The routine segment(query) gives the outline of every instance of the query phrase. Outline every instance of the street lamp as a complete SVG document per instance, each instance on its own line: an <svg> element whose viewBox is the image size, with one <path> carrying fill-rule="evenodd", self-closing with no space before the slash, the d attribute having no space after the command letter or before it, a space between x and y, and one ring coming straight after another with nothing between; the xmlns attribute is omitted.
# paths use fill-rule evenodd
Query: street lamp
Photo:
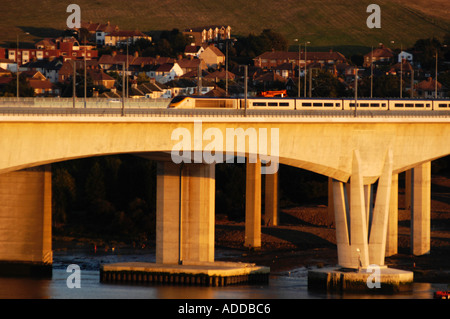
<svg viewBox="0 0 450 319"><path fill-rule="evenodd" d="M400 98L402 98L402 83L403 69L402 65L403 66L402 49L402 44L401 42L400 51L400 55L399 53L400 59ZM391 41L392 44L396 43L394 42L396 41Z"/></svg>
<svg viewBox="0 0 450 319"><path fill-rule="evenodd" d="M307 44L311 44L310 43L308 40L306 43L305 41L305 62L304 79L304 96L306 99L306 86L307 76L306 78L307 72Z"/></svg>
<svg viewBox="0 0 450 319"><path fill-rule="evenodd" d="M299 40L300 39L294 39L295 42L298 42L298 96L300 99L300 93L301 87L300 89L301 84L300 79L300 75L301 67L300 69L301 52L301 44Z"/></svg>
<svg viewBox="0 0 450 319"><path fill-rule="evenodd" d="M19 32L17 35L17 39L16 60L17 67L16 78L16 94L18 100L19 98L19 78L20 74L19 67L19 61L18 57L19 53ZM23 34L27 35L31 34L28 32L23 33Z"/></svg>

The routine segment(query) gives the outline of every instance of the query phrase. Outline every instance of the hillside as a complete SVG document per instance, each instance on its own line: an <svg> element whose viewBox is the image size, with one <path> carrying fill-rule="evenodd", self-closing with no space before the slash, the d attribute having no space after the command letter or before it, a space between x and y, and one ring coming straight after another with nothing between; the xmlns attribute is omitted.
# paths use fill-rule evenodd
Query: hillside
<svg viewBox="0 0 450 319"><path fill-rule="evenodd" d="M79 0L75 2L82 8L82 20L118 24L121 29L138 29L145 32L177 28L181 30L190 27L218 24L226 24L231 26L233 35L259 34L263 29L271 29L285 35L290 42L295 38L310 41L312 47L327 47L336 49L344 47L376 46L379 42L388 43L392 40L405 46L411 45L419 38L437 37L442 39L443 35L450 32L450 22L449 5L447 0L421 0L413 2L404 0L380 0L376 2L381 8L381 29L369 29L366 25L366 20L369 15L365 8L374 1L330 0L284 0L277 2L266 0L231 0L227 1L213 0L131 0L127 1L117 0ZM47 36L59 35L60 30L64 29L67 17L66 6L74 1L45 0L2 0L1 5L3 14L0 23L0 43L16 42L16 34L22 30L31 34L20 36L21 42L28 42Z"/></svg>

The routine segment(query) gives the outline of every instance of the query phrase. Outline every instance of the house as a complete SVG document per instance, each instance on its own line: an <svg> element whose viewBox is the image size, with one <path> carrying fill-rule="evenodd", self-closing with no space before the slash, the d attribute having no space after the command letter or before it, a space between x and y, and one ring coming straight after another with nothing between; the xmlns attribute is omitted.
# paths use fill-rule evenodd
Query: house
<svg viewBox="0 0 450 319"><path fill-rule="evenodd" d="M104 45L109 46L123 46L129 44L134 44L137 40L141 39L145 39L151 41L151 37L139 31L122 31L118 30L118 31L107 32L99 38L104 38Z"/></svg>
<svg viewBox="0 0 450 319"><path fill-rule="evenodd" d="M38 80L30 79L28 82L31 88L32 87L33 88L35 96L50 96L48 95L54 96L58 96L59 94L59 90L54 84L47 80Z"/></svg>
<svg viewBox="0 0 450 319"><path fill-rule="evenodd" d="M171 98L172 96L170 89L167 86L152 79L151 78L150 82L142 83L142 84L138 86L144 93L145 91L145 97L148 98Z"/></svg>
<svg viewBox="0 0 450 319"><path fill-rule="evenodd" d="M194 45L200 46L203 44L217 43L222 42L231 38L231 27L222 25L213 25L211 26L206 26L202 27L190 28L184 30L183 34L191 38Z"/></svg>
<svg viewBox="0 0 450 319"><path fill-rule="evenodd" d="M80 60L77 61L73 60L70 60L63 62L58 72L58 78L57 82L59 82L63 83L69 81L70 81L73 76L74 70L74 62L75 64L75 68L77 73L79 74L83 74L84 76L84 61ZM86 66L87 70L94 69L99 69L99 67L97 61L86 61Z"/></svg>
<svg viewBox="0 0 450 319"><path fill-rule="evenodd" d="M296 69L298 70L294 63L283 63L273 68L277 74L281 76L286 79L293 77L296 75Z"/></svg>
<svg viewBox="0 0 450 319"><path fill-rule="evenodd" d="M363 66L365 67L369 67L373 63L379 64L380 63L386 63L388 64L392 62L394 58L394 54L392 50L388 48L381 44L379 47L364 55L364 59Z"/></svg>
<svg viewBox="0 0 450 319"><path fill-rule="evenodd" d="M225 56L218 48L213 45L208 45L210 46L206 47L204 51L200 54L199 58L205 62L208 68L216 68L220 65L225 63Z"/></svg>
<svg viewBox="0 0 450 319"><path fill-rule="evenodd" d="M446 92L446 88L439 82L437 82L430 77L425 80L418 83L416 87L417 92L419 97L428 98L444 98L447 96ZM436 88L437 90L437 97L436 94Z"/></svg>
<svg viewBox="0 0 450 319"><path fill-rule="evenodd" d="M195 45L189 44L191 45L187 45L184 51L184 54L189 57L189 56L197 58L199 58L199 55L205 50L203 46L199 45Z"/></svg>
<svg viewBox="0 0 450 319"><path fill-rule="evenodd" d="M187 58L183 59L180 59L176 61L183 71L183 75L184 74L192 72L196 72L198 73L199 68L202 70L206 70L207 68L206 62L204 60L195 58Z"/></svg>
<svg viewBox="0 0 450 319"><path fill-rule="evenodd" d="M232 72L228 71L227 73L224 69L220 70L217 70L205 76L204 77L205 80L210 80L216 82L222 81L226 81L227 75L228 77L229 82L230 81L234 80L236 76Z"/></svg>
<svg viewBox="0 0 450 319"><path fill-rule="evenodd" d="M45 59L29 62L21 66L21 69L25 69L31 71L33 70L38 71L44 75L50 82L54 83L58 82L59 72L63 64L62 59L52 59L50 60Z"/></svg>
<svg viewBox="0 0 450 319"><path fill-rule="evenodd" d="M405 51L402 51L398 56L397 62L400 63L401 61L405 61L411 64L413 64L413 54Z"/></svg>
<svg viewBox="0 0 450 319"><path fill-rule="evenodd" d="M91 69L87 71L88 76L90 76L93 82L94 86L98 86L103 87L106 89L111 89L114 87L115 83L115 79L101 70L99 70Z"/></svg>
<svg viewBox="0 0 450 319"><path fill-rule="evenodd" d="M285 64L290 64L293 66L299 66L304 68L305 60L307 64L314 63L318 63L322 65L332 65L346 62L346 59L344 55L338 52L331 51L327 52L306 52L300 52L300 56L298 52L274 51L267 51L253 59L255 66L265 69L271 69L280 65Z"/></svg>
<svg viewBox="0 0 450 319"><path fill-rule="evenodd" d="M145 73L148 77L153 78L157 81L164 84L175 79L180 76L183 75L183 71L176 61L175 63L166 63L159 65L148 66L145 69L144 67Z"/></svg>
<svg viewBox="0 0 450 319"><path fill-rule="evenodd" d="M185 79L178 79L166 83L166 85L170 90L173 97L179 95L196 95L199 87L197 82L193 80ZM206 93L215 88L215 85L211 85L206 82L202 83L201 90L202 95Z"/></svg>
<svg viewBox="0 0 450 319"><path fill-rule="evenodd" d="M0 68L2 68L10 71L15 73L16 71L17 73L17 64L12 60L4 58L0 58Z"/></svg>
<svg viewBox="0 0 450 319"><path fill-rule="evenodd" d="M127 62L129 66L132 65L135 58L133 55L119 54L118 55L115 51L110 55L102 55L98 60L98 64L102 70L109 70L112 68L116 69L114 70L122 69L124 62L126 66Z"/></svg>

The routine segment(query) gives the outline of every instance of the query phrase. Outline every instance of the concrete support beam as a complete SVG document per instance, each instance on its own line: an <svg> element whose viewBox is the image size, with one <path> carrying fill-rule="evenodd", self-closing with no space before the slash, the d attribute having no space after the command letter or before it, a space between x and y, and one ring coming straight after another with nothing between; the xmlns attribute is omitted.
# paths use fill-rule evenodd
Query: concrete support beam
<svg viewBox="0 0 450 319"><path fill-rule="evenodd" d="M335 221L334 217L335 213L334 208L334 204L333 197L334 199L333 192L333 180L330 176L328 179L328 198L327 217L327 225L328 227L332 227L335 226Z"/></svg>
<svg viewBox="0 0 450 319"><path fill-rule="evenodd" d="M422 255L430 253L430 228L431 192L431 162L427 162L416 167L412 170L411 182L412 180L411 205L411 252L415 255Z"/></svg>
<svg viewBox="0 0 450 319"><path fill-rule="evenodd" d="M249 163L247 160L246 169L246 199L245 222L245 239L244 246L250 248L261 248L261 163L259 158L256 163Z"/></svg>
<svg viewBox="0 0 450 319"><path fill-rule="evenodd" d="M351 264L360 264L360 266L365 268L369 265L368 232L366 217L366 208L364 192L363 177L361 174L361 161L359 151L354 151L352 165L352 175L350 179L350 232L351 254Z"/></svg>
<svg viewBox="0 0 450 319"><path fill-rule="evenodd" d="M333 199L335 216L336 234L336 240L338 255L338 264L343 267L353 266L350 262L350 243L348 225L348 206L345 186L342 182L334 180L332 182Z"/></svg>
<svg viewBox="0 0 450 319"><path fill-rule="evenodd" d="M51 167L49 165L2 174L0 176L0 262L24 263L34 265L49 266L51 274L52 256L52 218L51 213L52 199Z"/></svg>
<svg viewBox="0 0 450 319"><path fill-rule="evenodd" d="M175 164L171 162L158 162L157 171L157 225L156 262L162 264L175 264L186 261L191 262L214 262L214 215L215 193L215 165L195 164Z"/></svg>
<svg viewBox="0 0 450 319"><path fill-rule="evenodd" d="M279 205L278 194L278 172L272 174L266 174L265 177L265 223L269 226L277 226L278 224Z"/></svg>
<svg viewBox="0 0 450 319"><path fill-rule="evenodd" d="M391 194L390 199L387 236L386 241L386 249L385 256L387 257L392 256L398 253L398 174L394 174L392 177Z"/></svg>
<svg viewBox="0 0 450 319"><path fill-rule="evenodd" d="M370 224L369 251L369 260L370 264L375 264L379 266L384 266L386 243L388 219L390 206L390 201L392 181L392 177L393 157L392 152L388 152L382 173L379 179L378 184L376 200L372 220Z"/></svg>

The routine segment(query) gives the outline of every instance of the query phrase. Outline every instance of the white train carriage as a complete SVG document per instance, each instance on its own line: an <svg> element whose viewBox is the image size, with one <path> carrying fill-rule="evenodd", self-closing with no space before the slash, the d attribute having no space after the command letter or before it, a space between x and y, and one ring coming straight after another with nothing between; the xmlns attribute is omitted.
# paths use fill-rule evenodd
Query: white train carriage
<svg viewBox="0 0 450 319"><path fill-rule="evenodd" d="M433 106L433 110L436 111L450 111L450 100L446 99L448 100L436 100L432 101Z"/></svg>
<svg viewBox="0 0 450 319"><path fill-rule="evenodd" d="M342 99L324 99L310 98L308 99L295 99L295 109L300 110L342 110L343 107L342 103Z"/></svg>
<svg viewBox="0 0 450 319"><path fill-rule="evenodd" d="M390 99L389 102L389 110L392 111L423 111L427 110L429 111L433 110L433 101L431 100L417 99Z"/></svg>
<svg viewBox="0 0 450 319"><path fill-rule="evenodd" d="M387 99L366 99L362 98L356 100L356 104L357 110L380 111L387 111L389 108L389 104ZM343 99L343 109L346 110L354 110L355 108L355 99Z"/></svg>
<svg viewBox="0 0 450 319"><path fill-rule="evenodd" d="M262 110L266 109L293 110L295 109L295 100L286 98L248 98L247 101L247 109L257 109ZM241 99L241 108L245 108L245 99Z"/></svg>

